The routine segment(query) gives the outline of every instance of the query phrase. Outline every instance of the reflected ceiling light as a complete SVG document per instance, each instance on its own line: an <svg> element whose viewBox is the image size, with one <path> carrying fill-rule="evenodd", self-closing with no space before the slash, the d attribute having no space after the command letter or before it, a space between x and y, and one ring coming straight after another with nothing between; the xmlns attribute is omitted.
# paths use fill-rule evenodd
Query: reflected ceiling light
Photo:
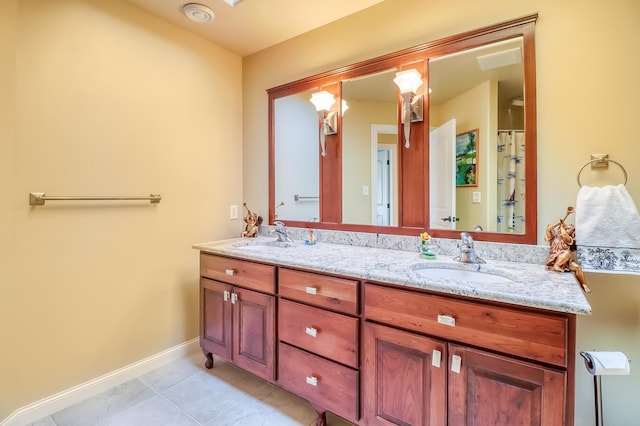
<svg viewBox="0 0 640 426"><path fill-rule="evenodd" d="M335 111L331 111L331 108L335 102L334 95L327 91L312 93L311 101L314 105L318 114L320 122L319 134L320 144L322 151L322 156L326 156L326 142L325 135L332 135L337 133L337 114Z"/></svg>
<svg viewBox="0 0 640 426"><path fill-rule="evenodd" d="M183 6L182 10L186 17L195 22L200 23L207 23L211 21L215 18L215 14L213 10L206 6L201 4L195 3L188 3Z"/></svg>
<svg viewBox="0 0 640 426"><path fill-rule="evenodd" d="M524 106L524 99L522 98L513 98L511 102L511 103L513 106L517 106L521 107Z"/></svg>
<svg viewBox="0 0 640 426"><path fill-rule="evenodd" d="M234 6L242 0L224 0L224 2L232 6Z"/></svg>
<svg viewBox="0 0 640 426"><path fill-rule="evenodd" d="M414 96L419 88L423 83L421 74L415 69L408 70L397 72L393 81L399 88L402 98L402 122L404 126L405 147L410 148L410 126L411 122L423 121L423 95Z"/></svg>

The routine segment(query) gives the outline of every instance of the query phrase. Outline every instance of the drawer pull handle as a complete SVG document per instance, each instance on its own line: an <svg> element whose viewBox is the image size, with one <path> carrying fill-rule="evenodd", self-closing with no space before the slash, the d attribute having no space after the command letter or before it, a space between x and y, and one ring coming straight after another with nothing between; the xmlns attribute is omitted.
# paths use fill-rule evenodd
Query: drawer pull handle
<svg viewBox="0 0 640 426"><path fill-rule="evenodd" d="M313 327L306 327L305 330L306 334L310 336L315 338L317 335L317 329Z"/></svg>
<svg viewBox="0 0 640 426"><path fill-rule="evenodd" d="M238 299L238 295L236 293L232 293L231 296L231 302L232 304L236 304L236 303Z"/></svg>
<svg viewBox="0 0 640 426"><path fill-rule="evenodd" d="M225 273L230 276L234 276L235 272L233 269L227 269L226 268Z"/></svg>
<svg viewBox="0 0 640 426"><path fill-rule="evenodd" d="M305 289L306 294L315 295L317 294L317 288L313 287L308 287L308 285Z"/></svg>
<svg viewBox="0 0 640 426"><path fill-rule="evenodd" d="M454 317L447 315L438 315L437 320L438 323L441 324L453 327L455 327L455 322L456 322Z"/></svg>
<svg viewBox="0 0 640 426"><path fill-rule="evenodd" d="M451 371L459 374L461 370L461 357L458 355L453 355L452 358Z"/></svg>
<svg viewBox="0 0 640 426"><path fill-rule="evenodd" d="M311 376L307 376L306 379L306 383L312 386L313 386L317 387L318 383L318 379L315 377Z"/></svg>
<svg viewBox="0 0 640 426"><path fill-rule="evenodd" d="M441 364L441 358L442 354L440 350L434 349L432 352L432 365L437 368L440 368Z"/></svg>
<svg viewBox="0 0 640 426"><path fill-rule="evenodd" d="M223 299L225 302L229 300L230 294L230 292L225 290L223 293Z"/></svg>

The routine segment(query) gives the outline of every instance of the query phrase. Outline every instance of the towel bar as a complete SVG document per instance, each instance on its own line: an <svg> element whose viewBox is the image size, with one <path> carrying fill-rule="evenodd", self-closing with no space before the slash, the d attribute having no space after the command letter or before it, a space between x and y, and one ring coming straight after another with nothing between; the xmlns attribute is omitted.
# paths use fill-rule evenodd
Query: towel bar
<svg viewBox="0 0 640 426"><path fill-rule="evenodd" d="M38 206L45 205L45 201L58 201L81 200L103 201L118 200L149 200L152 204L156 204L160 202L161 198L160 194L151 194L148 196L47 196L43 193L30 192L29 203L32 206Z"/></svg>
<svg viewBox="0 0 640 426"><path fill-rule="evenodd" d="M577 180L579 187L583 187L581 183L580 178L581 173L586 166L592 164L605 162L604 163L612 162L620 167L624 175L624 180L623 185L626 185L628 176L625 168L617 161L606 158L595 158L585 163L579 170L577 174Z"/></svg>
<svg viewBox="0 0 640 426"><path fill-rule="evenodd" d="M297 194L295 194L294 197L294 201L299 202L297 201L304 200L315 200L320 198L317 196L301 196Z"/></svg>

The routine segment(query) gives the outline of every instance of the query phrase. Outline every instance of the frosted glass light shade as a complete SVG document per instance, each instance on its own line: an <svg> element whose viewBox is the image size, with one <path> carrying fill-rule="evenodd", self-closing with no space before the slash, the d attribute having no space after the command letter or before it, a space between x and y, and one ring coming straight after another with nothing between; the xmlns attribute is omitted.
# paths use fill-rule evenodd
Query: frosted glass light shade
<svg viewBox="0 0 640 426"><path fill-rule="evenodd" d="M317 111L330 111L331 107L335 102L334 96L330 93L326 91L317 92L312 94L311 101L314 105Z"/></svg>
<svg viewBox="0 0 640 426"><path fill-rule="evenodd" d="M411 70L401 71L396 73L396 76L393 81L399 88L402 94L412 93L416 93L417 90L423 83L421 74L415 69L409 69Z"/></svg>

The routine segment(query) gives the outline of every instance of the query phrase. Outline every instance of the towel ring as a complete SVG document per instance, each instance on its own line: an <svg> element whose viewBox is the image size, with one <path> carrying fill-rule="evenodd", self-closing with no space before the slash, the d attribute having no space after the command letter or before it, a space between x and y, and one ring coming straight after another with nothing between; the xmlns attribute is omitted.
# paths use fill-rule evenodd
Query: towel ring
<svg viewBox="0 0 640 426"><path fill-rule="evenodd" d="M590 161L589 161L582 166L579 170L577 174L577 180L579 187L583 187L580 181L580 175L583 170L586 166L597 162L601 162L604 161L613 163L619 166L621 169L624 175L624 180L623 185L626 185L628 176L626 171L624 167L618 162L614 160L609 159L605 160L601 159L594 159Z"/></svg>

